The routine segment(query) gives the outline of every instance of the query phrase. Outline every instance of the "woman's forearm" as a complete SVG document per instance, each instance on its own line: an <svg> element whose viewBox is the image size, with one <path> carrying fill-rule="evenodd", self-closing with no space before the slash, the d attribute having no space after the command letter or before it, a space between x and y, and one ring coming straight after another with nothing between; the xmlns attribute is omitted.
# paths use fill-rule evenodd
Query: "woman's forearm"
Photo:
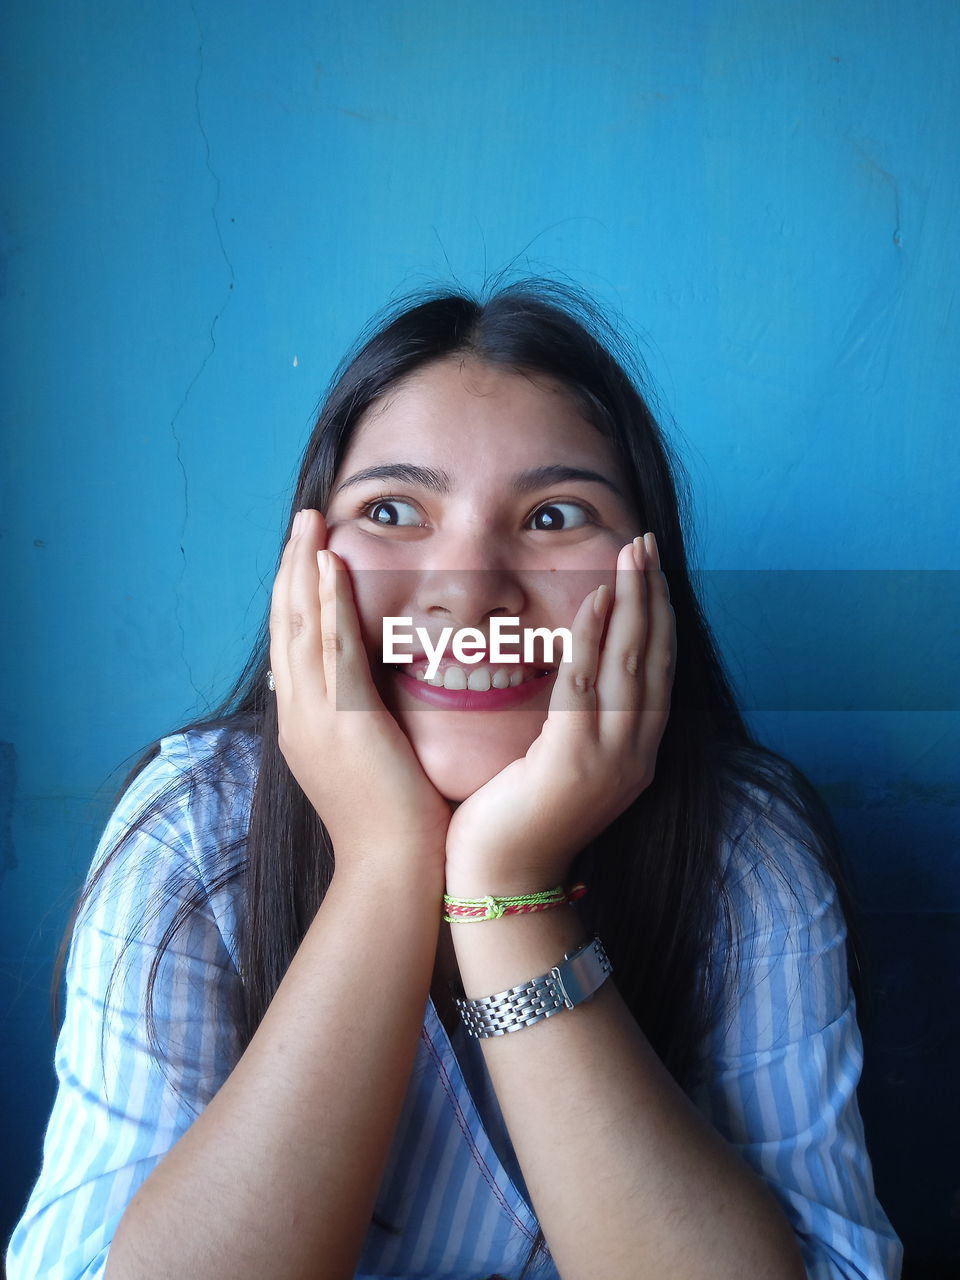
<svg viewBox="0 0 960 1280"><path fill-rule="evenodd" d="M803 1280L805 1273L794 1232L764 1184L697 1111L661 1063L609 980L592 1000L519 1031L483 1041L485 1057L517 1156L548 1244L563 1280L661 1280L665 1276L682 1276L687 1280L736 1280L755 1275L778 1280ZM582 927L570 908L452 928L465 994L475 998L501 991L548 971L584 939Z"/></svg>
<svg viewBox="0 0 960 1280"><path fill-rule="evenodd" d="M353 1276L414 1057L433 966L442 882L437 870L435 893L425 889L422 859L414 875L397 849L390 867L352 869L345 858L320 909L249 1046L216 1096L150 1175L127 1208L110 1248L107 1280L237 1280L310 1276L312 1280L343 1280Z"/></svg>

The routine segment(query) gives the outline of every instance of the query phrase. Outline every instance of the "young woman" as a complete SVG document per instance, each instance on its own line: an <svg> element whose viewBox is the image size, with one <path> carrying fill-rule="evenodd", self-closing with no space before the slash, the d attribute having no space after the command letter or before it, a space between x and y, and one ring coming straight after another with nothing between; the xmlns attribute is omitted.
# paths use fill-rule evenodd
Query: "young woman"
<svg viewBox="0 0 960 1280"><path fill-rule="evenodd" d="M483 304L450 294L405 307L380 326L336 378L304 457L266 635L218 718L163 739L139 765L105 835L82 901L69 957L67 1011L56 1060L60 1081L39 1180L10 1246L9 1278L139 1278L560 1277L564 1279L896 1277L901 1247L875 1198L855 1094L862 1059L829 823L801 776L753 743L736 709L688 576L673 470L657 426L603 325L570 293L541 283L505 288ZM525 637L537 627L571 633L570 660L537 651L519 664L496 660L495 635L509 618ZM383 619L405 619L412 663L385 660ZM432 682L423 677L443 635L473 642L473 651L446 649Z"/></svg>

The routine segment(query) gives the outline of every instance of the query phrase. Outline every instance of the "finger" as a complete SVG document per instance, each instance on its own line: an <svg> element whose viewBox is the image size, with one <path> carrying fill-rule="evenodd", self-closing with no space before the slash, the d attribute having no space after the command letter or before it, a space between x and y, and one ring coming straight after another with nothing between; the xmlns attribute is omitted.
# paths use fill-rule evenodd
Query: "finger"
<svg viewBox="0 0 960 1280"><path fill-rule="evenodd" d="M379 710L384 708L374 683L366 651L349 573L343 561L332 551L320 551L317 556L318 564L321 644L325 682L337 707L343 709Z"/></svg>
<svg viewBox="0 0 960 1280"><path fill-rule="evenodd" d="M589 594L581 604L571 626L571 659L560 664L552 691L545 728L572 752L582 747L585 742L595 742L597 735L597 696L596 683L599 665L602 634L610 600L610 586L603 584Z"/></svg>
<svg viewBox="0 0 960 1280"><path fill-rule="evenodd" d="M635 717L643 702L644 660L647 643L648 618L647 588L643 539L638 537L633 543L621 549L617 562L616 591L600 657L600 666L597 682L601 736L611 732L632 733L628 718Z"/></svg>
<svg viewBox="0 0 960 1280"><path fill-rule="evenodd" d="M650 533L645 536L649 567L646 574L648 582L648 634L644 666L644 711L641 735L646 746L658 744L669 715L676 658L676 626L674 612L670 602L667 580L659 566L659 556L654 535Z"/></svg>
<svg viewBox="0 0 960 1280"><path fill-rule="evenodd" d="M319 511L305 510L300 513L296 534L289 545L289 562L285 566L286 573L281 624L284 630L286 660L289 679L287 693L292 695L295 687L302 696L324 696L326 692L321 633L321 615L317 553L326 541L326 524Z"/></svg>
<svg viewBox="0 0 960 1280"><path fill-rule="evenodd" d="M290 685L287 651L289 631L289 600L294 546L298 535L302 513L297 512L293 519L288 539L283 551L272 591L269 621L270 647L270 668L274 675L277 689L289 689Z"/></svg>

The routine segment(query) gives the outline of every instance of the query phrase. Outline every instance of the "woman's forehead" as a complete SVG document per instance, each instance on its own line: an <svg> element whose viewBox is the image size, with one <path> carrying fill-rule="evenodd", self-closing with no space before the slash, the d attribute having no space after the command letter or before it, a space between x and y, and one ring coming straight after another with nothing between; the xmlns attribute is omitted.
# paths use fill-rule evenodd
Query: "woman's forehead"
<svg viewBox="0 0 960 1280"><path fill-rule="evenodd" d="M608 442L584 415L573 394L557 380L541 373L501 366L458 355L433 362L400 381L370 406L358 425L346 457L351 460L387 450L393 453L401 445L452 454L466 445L485 443L506 456L547 451L616 465Z"/></svg>

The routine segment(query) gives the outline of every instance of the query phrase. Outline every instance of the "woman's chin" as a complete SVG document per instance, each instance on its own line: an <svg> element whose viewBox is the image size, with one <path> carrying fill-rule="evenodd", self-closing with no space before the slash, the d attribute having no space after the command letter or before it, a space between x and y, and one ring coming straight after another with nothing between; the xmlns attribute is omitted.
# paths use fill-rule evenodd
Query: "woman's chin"
<svg viewBox="0 0 960 1280"><path fill-rule="evenodd" d="M542 722L530 725L525 732L516 713L507 717L510 732L491 735L457 737L438 732L439 718L435 712L426 717L427 722L405 727L424 772L443 797L452 802L460 802L478 790L514 761L523 757L542 726Z"/></svg>

